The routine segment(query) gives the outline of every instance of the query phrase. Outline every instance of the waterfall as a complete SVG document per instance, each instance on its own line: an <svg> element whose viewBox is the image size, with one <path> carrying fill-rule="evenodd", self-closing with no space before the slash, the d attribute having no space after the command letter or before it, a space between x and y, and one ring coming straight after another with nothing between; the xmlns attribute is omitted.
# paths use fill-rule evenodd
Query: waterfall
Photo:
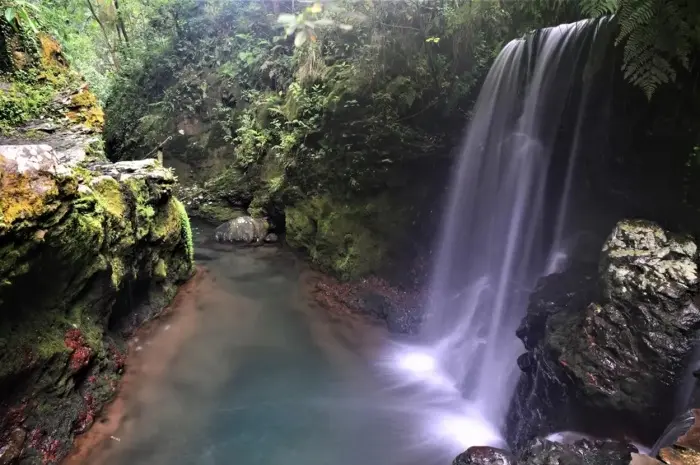
<svg viewBox="0 0 700 465"><path fill-rule="evenodd" d="M540 30L526 37L507 44L495 61L483 85L454 170L429 292L427 317L421 336L442 374L450 379L485 421L495 428L500 428L517 379L516 359L524 349L514 333L526 311L528 297L537 279L555 268L560 258L573 199L579 153L591 149L588 139L604 119L600 109L592 100L600 81L603 60L612 48L610 18L596 21L583 21Z"/></svg>

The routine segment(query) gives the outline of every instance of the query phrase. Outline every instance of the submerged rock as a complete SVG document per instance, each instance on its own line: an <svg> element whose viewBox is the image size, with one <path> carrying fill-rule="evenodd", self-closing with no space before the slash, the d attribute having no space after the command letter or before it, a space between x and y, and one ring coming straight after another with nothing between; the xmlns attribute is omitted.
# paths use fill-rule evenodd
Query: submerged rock
<svg viewBox="0 0 700 465"><path fill-rule="evenodd" d="M510 411L508 438L513 446L520 447L530 438L565 429L574 429L599 436L620 437L627 435L643 442L652 442L672 415L676 390L686 371L686 361L693 348L694 335L700 327L700 311L692 301L698 292L697 247L690 238L670 234L652 222L627 220L619 222L604 246L599 268L599 280L595 280L591 269L571 269L563 274L545 277L532 297L526 318L517 333L529 351L518 360L522 373Z"/></svg>
<svg viewBox="0 0 700 465"><path fill-rule="evenodd" d="M249 216L243 216L227 222L219 226L215 232L215 239L220 242L245 243L249 244L262 242L268 234L268 224L266 220L258 218L254 218Z"/></svg>
<svg viewBox="0 0 700 465"><path fill-rule="evenodd" d="M56 129L37 144L0 146L0 400L0 463L44 464L57 463L65 455L75 435L88 429L101 408L113 395L124 366L125 336L140 323L158 314L174 295L177 284L192 273L192 245L188 219L182 205L171 195L175 180L171 172L154 160L108 163L92 136L78 137L73 129Z"/></svg>

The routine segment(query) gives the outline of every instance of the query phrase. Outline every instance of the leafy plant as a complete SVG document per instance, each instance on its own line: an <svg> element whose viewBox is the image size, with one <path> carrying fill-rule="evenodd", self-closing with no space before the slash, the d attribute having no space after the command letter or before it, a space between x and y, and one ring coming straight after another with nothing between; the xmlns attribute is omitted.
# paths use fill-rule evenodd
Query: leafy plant
<svg viewBox="0 0 700 465"><path fill-rule="evenodd" d="M39 30L39 19L42 13L42 9L30 0L3 0L0 4L0 11L2 11L2 18L19 32L22 29L27 28L36 35Z"/></svg>

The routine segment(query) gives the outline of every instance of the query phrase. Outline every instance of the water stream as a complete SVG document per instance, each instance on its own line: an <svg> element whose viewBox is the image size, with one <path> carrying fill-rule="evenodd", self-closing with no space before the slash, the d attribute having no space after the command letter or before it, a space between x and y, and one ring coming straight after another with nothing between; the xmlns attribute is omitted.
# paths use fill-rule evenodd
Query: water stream
<svg viewBox="0 0 700 465"><path fill-rule="evenodd" d="M461 393L441 385L429 391L417 387L393 365L390 348L399 343L391 340L383 328L370 325L359 317L335 315L313 303L307 292L315 276L286 251L275 248L227 248L208 241L212 231L199 228L196 252L201 271L176 302L172 319L156 324L153 333L133 342L131 363L117 407L120 423L97 445L83 445L83 449L98 450L68 464L135 465L227 465L233 463L249 465L392 465L444 465L465 448Z"/></svg>

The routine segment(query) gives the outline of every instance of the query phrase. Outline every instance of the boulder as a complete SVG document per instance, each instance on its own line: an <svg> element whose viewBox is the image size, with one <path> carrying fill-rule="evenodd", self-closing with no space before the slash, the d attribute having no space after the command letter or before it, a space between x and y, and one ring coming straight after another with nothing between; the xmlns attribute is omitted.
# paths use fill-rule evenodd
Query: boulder
<svg viewBox="0 0 700 465"><path fill-rule="evenodd" d="M472 447L455 458L452 465L516 465L514 458L506 451L491 447Z"/></svg>
<svg viewBox="0 0 700 465"><path fill-rule="evenodd" d="M258 218L254 218L249 216L241 216L241 217L231 220L217 227L215 233L215 239L220 242L241 243L249 244L262 242L268 234L268 224L266 220Z"/></svg>
<svg viewBox="0 0 700 465"><path fill-rule="evenodd" d="M693 300L698 292L697 247L689 237L670 234L653 222L633 220L620 221L604 245L596 280L591 269L570 269L563 274L544 278L531 298L527 314L518 332L528 351L518 361L522 373L509 414L508 439L512 446L521 447L527 439L566 429L573 429L601 437L629 437L651 444L672 417L679 385L685 376L696 332L700 327L700 312Z"/></svg>
<svg viewBox="0 0 700 465"><path fill-rule="evenodd" d="M93 137L74 128L55 128L41 140L27 144L16 138L10 146L0 146L0 395L0 463L42 464L59 462L71 446L73 437L89 428L101 408L114 394L124 365L125 339L138 324L157 315L175 294L177 284L192 275L192 235L184 208L172 195L175 177L155 160L109 163Z"/></svg>

